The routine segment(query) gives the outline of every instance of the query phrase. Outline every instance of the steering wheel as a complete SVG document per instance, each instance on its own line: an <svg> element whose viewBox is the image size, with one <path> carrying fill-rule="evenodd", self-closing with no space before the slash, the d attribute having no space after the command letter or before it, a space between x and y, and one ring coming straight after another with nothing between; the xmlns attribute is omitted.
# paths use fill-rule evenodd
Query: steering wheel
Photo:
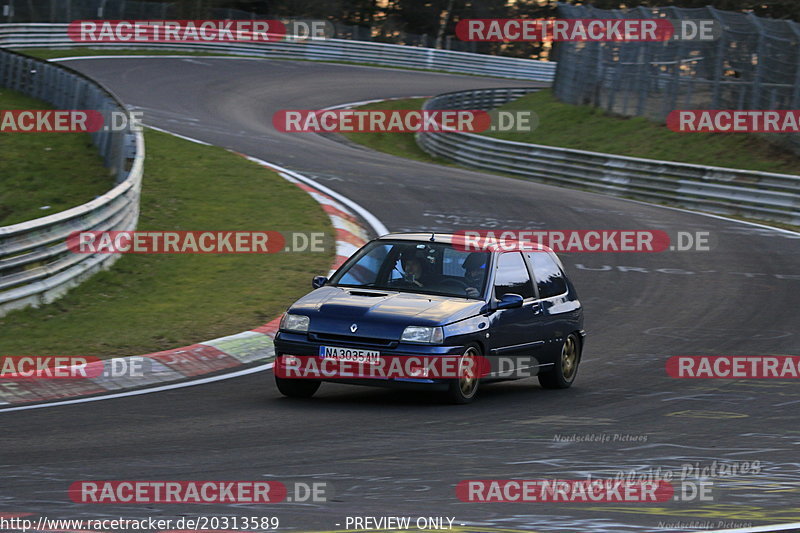
<svg viewBox="0 0 800 533"><path fill-rule="evenodd" d="M456 288L464 290L466 293L466 289L469 287L467 283L462 280L455 278L448 278L441 282L441 287L451 286L455 286Z"/></svg>
<svg viewBox="0 0 800 533"><path fill-rule="evenodd" d="M401 288L412 289L421 288L423 285L419 282L412 282L406 279L402 278L397 278L399 279L392 280L388 282L388 286Z"/></svg>

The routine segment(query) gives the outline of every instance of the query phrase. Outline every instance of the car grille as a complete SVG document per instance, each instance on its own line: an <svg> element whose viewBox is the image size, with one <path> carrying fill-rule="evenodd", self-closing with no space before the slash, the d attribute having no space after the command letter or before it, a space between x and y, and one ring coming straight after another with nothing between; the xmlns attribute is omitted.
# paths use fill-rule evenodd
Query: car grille
<svg viewBox="0 0 800 533"><path fill-rule="evenodd" d="M366 345L380 347L392 347L397 345L399 341L387 339L366 337L347 335L326 334L318 333L310 333L310 339L314 341L325 342L333 342L341 344Z"/></svg>

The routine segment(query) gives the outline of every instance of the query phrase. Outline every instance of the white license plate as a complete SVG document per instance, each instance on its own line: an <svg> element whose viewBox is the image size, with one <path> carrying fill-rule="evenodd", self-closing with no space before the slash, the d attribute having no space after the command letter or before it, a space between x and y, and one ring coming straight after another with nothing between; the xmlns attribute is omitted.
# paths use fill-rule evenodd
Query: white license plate
<svg viewBox="0 0 800 533"><path fill-rule="evenodd" d="M319 352L319 357L327 359L332 359L340 361L373 364L378 364L380 360L380 351L366 350L337 347L321 346Z"/></svg>

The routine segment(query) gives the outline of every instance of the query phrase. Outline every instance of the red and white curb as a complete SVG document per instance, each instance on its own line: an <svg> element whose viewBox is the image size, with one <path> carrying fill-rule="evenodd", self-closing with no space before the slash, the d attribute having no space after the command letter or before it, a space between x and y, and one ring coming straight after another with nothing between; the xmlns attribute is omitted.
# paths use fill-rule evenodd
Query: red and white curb
<svg viewBox="0 0 800 533"><path fill-rule="evenodd" d="M362 226L354 211L369 224L377 235L382 235L388 233L388 229L373 215L357 204L297 173L271 163L248 156L244 156L249 160L261 165L278 173L285 179L293 183L308 193L318 202L329 217L336 232L336 258L330 273L334 271L356 251L367 242L369 238L367 230Z"/></svg>
<svg viewBox="0 0 800 533"><path fill-rule="evenodd" d="M87 372L101 377L68 380L60 379L32 379L22 380L0 379L0 412L70 404L142 394L218 381L268 369L274 356L273 339L278 328L280 316L270 322L252 330L175 349L143 355L136 358L148 358L147 368L138 376L113 377L112 366L120 367L128 357L110 359L91 364L104 366L104 372ZM276 172L308 193L320 204L329 217L336 232L336 256L331 272L338 268L348 257L369 240L369 232L359 219L365 220L377 236L389 232L380 221L360 205L296 172L252 157L242 156ZM237 367L262 362L267 364L236 371ZM184 139L202 144L208 144L181 135ZM224 371L231 371L222 375L201 378Z"/></svg>

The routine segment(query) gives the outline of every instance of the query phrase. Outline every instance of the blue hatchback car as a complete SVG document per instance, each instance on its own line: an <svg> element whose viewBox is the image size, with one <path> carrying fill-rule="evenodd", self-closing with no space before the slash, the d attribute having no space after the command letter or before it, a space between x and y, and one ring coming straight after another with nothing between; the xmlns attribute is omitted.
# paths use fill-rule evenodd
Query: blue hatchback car
<svg viewBox="0 0 800 533"><path fill-rule="evenodd" d="M568 388L575 380L584 342L583 313L577 294L556 254L546 247L531 248L489 244L470 252L459 235L420 233L387 234L366 244L344 263L330 278L316 277L313 281L314 290L299 300L283 316L276 338L275 380L280 393L292 397L311 397L325 380L366 385L435 389L445 391L454 403L472 402L481 383L535 376L544 388ZM371 375L311 373L302 376L284 371L302 360L315 364L327 360L359 362L372 365L389 358L411 361L456 360L457 373L428 372L424 364L404 373Z"/></svg>

